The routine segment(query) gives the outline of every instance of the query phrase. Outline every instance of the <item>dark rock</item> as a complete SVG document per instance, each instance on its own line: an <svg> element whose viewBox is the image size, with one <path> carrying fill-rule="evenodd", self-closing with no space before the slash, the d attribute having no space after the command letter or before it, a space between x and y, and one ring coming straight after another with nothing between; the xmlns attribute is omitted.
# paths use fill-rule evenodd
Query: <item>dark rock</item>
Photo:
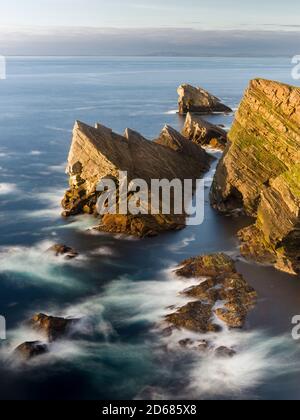
<svg viewBox="0 0 300 420"><path fill-rule="evenodd" d="M41 356L49 352L49 349L47 344L37 341L35 342L26 342L17 347L14 352L15 355L25 361L28 361L39 356Z"/></svg>
<svg viewBox="0 0 300 420"><path fill-rule="evenodd" d="M181 308L176 312L172 314L166 316L166 320L177 328L182 328L199 333L216 332L220 331L220 327L213 323L212 319L213 313L213 305L205 304L199 301L195 302L191 302Z"/></svg>
<svg viewBox="0 0 300 420"><path fill-rule="evenodd" d="M218 277L219 275L223 275L227 273L236 273L235 263L230 257L225 254L220 253L220 254L205 255L191 258L186 260L181 263L181 268L176 271L176 274L182 277L188 278L199 277Z"/></svg>
<svg viewBox="0 0 300 420"><path fill-rule="evenodd" d="M199 278L208 277L199 284L183 291L183 294L191 298L198 299L198 301L190 303L180 309L172 315L168 315L167 320L173 325L178 328L186 328L193 331L204 332L212 331L220 329L212 321L214 314L231 328L241 328L244 326L248 313L255 305L257 298L257 294L253 288L248 284L241 274L237 273L234 261L225 254L214 254L192 258L183 262L180 269L176 271L177 275L188 278ZM218 301L224 301L223 308L213 309Z"/></svg>
<svg viewBox="0 0 300 420"><path fill-rule="evenodd" d="M189 112L193 113L206 114L215 113L213 112L231 113L232 109L225 105L217 98L205 90L201 88L196 88L188 84L184 84L178 88L179 102L179 114L183 115Z"/></svg>
<svg viewBox="0 0 300 420"><path fill-rule="evenodd" d="M215 356L219 358L233 358L237 353L232 349L223 346L218 348L215 351Z"/></svg>
<svg viewBox="0 0 300 420"><path fill-rule="evenodd" d="M30 322L30 326L35 330L39 332L44 334L47 338L49 342L52 342L59 339L63 338L72 332L72 328L76 326L76 324L81 320L77 319L68 319L56 317L49 316L44 314L36 314Z"/></svg>
<svg viewBox="0 0 300 420"><path fill-rule="evenodd" d="M200 116L188 113L182 133L186 137L191 140L195 143L204 146L208 146L222 150L225 150L227 143L227 132L221 128L202 119Z"/></svg>
<svg viewBox="0 0 300 420"><path fill-rule="evenodd" d="M194 342L193 340L189 339L182 339L184 340L180 340L179 343L180 346L186 348L192 346L193 346Z"/></svg>
<svg viewBox="0 0 300 420"><path fill-rule="evenodd" d="M55 256L63 256L68 259L73 259L77 257L79 255L77 251L72 248L69 247L61 244L56 244L47 250L47 252L55 253Z"/></svg>

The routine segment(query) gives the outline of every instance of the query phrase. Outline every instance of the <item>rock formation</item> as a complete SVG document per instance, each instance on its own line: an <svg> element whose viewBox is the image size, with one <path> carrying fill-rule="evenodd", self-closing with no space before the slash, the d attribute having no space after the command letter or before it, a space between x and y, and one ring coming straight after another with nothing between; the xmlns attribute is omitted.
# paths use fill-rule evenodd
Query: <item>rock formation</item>
<svg viewBox="0 0 300 420"><path fill-rule="evenodd" d="M98 183L104 179L118 179L119 171L128 171L128 182L136 178L144 180L150 187L152 179L166 179L171 181L177 178L182 179L197 179L209 168L210 158L202 148L186 139L179 133L170 127L166 126L158 139L152 142L145 139L138 133L128 129L122 137L111 130L99 124L94 128L82 123L78 122L74 126L73 139L68 160L68 173L70 177L70 188L66 193L62 204L65 210L64 216L76 215L82 213L97 214L96 205L99 194L96 190ZM152 236L164 231L182 228L185 224L185 216L172 214L142 215L105 214L102 218L99 229L107 232L131 234L141 237Z"/></svg>
<svg viewBox="0 0 300 420"><path fill-rule="evenodd" d="M234 261L229 257L224 254L215 254L211 255L201 256L184 261L181 268L176 272L180 277L189 278L198 278L203 280L196 286L194 286L187 290L183 291L185 295L194 300L178 310L174 313L167 316L166 321L177 328L183 328L197 333L217 332L221 329L220 325L216 322L216 318L222 321L231 328L243 328L248 313L254 306L256 301L257 295L254 289L244 280L243 276L237 273ZM223 301L222 305L215 305Z"/></svg>
<svg viewBox="0 0 300 420"><path fill-rule="evenodd" d="M182 133L185 137L202 146L208 146L222 150L224 150L227 144L227 132L221 128L209 122L204 120L198 115L188 113L186 119L184 127Z"/></svg>
<svg viewBox="0 0 300 420"><path fill-rule="evenodd" d="M179 102L179 112L182 116L189 112L193 113L208 114L216 112L227 113L232 112L232 109L222 103L219 99L200 87L196 88L188 84L183 84L178 88Z"/></svg>
<svg viewBox="0 0 300 420"><path fill-rule="evenodd" d="M32 328L46 336L47 339L50 343L66 336L72 332L72 330L79 321L78 319L67 319L58 317L54 317L43 314L36 314L29 323Z"/></svg>
<svg viewBox="0 0 300 420"><path fill-rule="evenodd" d="M47 252L52 253L56 256L64 256L64 258L69 259L73 259L77 257L79 255L77 251L74 249L62 244L55 244L47 250Z"/></svg>
<svg viewBox="0 0 300 420"><path fill-rule="evenodd" d="M241 231L239 236L242 241L241 251L246 257L250 257L262 262L269 262L274 264L281 270L294 274L300 273L300 89L276 82L258 79L251 82L237 113L233 126L228 136L231 143L218 167L213 184L211 194L212 205L220 212L230 212L242 209L244 213L257 219L255 224Z"/></svg>
<svg viewBox="0 0 300 420"><path fill-rule="evenodd" d="M23 362L28 362L32 359L36 358L45 354L51 352L53 342L70 336L74 331L74 329L80 320L78 319L69 319L50 316L41 313L36 315L26 324L31 328L45 337L45 342L37 341L25 342L20 345L14 350L13 355Z"/></svg>
<svg viewBox="0 0 300 420"><path fill-rule="evenodd" d="M30 360L39 356L41 356L49 352L49 349L47 344L36 341L37 342L26 342L22 344L15 349L14 354L18 358L25 362L29 361Z"/></svg>

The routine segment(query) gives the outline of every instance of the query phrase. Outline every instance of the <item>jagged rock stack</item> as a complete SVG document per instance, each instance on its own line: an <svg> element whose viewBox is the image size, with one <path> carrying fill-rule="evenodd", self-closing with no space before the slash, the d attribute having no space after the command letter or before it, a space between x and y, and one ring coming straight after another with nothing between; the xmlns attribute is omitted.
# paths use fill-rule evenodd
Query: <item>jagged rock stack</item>
<svg viewBox="0 0 300 420"><path fill-rule="evenodd" d="M216 149L225 150L227 143L227 133L224 129L213 124L203 119L198 115L188 113L186 117L185 124L182 133L185 137L189 139L195 143L204 146L209 146Z"/></svg>
<svg viewBox="0 0 300 420"><path fill-rule="evenodd" d="M148 141L138 133L128 129L122 137L111 130L99 124L94 128L78 121L74 127L72 144L68 160L68 173L70 177L70 188L66 193L62 204L65 210L64 215L68 216L83 213L97 214L96 203L99 196L96 191L98 183L103 179L108 178L118 179L119 171L126 171L128 175L128 181L138 178L144 180L150 186L151 180L160 179L174 180L197 179L209 168L211 158L202 148L185 138L171 127L167 126L163 129L159 138L154 141ZM185 219L184 215L169 214L171 215L160 214L154 215L107 214L102 217L99 229L106 232L130 234L141 237L152 236L164 231L178 229L184 227Z"/></svg>
<svg viewBox="0 0 300 420"><path fill-rule="evenodd" d="M178 88L179 102L179 114L184 115L188 113L208 114L213 113L231 113L232 109L222 103L219 99L200 87L194 87L188 84L183 84Z"/></svg>

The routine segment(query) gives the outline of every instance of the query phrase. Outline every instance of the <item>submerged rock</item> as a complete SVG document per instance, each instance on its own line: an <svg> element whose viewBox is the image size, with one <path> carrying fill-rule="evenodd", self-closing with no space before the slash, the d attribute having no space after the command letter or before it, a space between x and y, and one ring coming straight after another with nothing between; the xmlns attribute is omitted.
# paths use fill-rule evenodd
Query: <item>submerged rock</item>
<svg viewBox="0 0 300 420"><path fill-rule="evenodd" d="M187 112L196 113L207 114L217 112L229 113L232 112L232 109L222 103L219 99L200 87L198 88L192 86L188 84L183 84L178 88L179 102L179 113L182 115L189 113Z"/></svg>
<svg viewBox="0 0 300 420"><path fill-rule="evenodd" d="M227 141L227 132L218 126L214 125L209 122L204 120L198 115L188 113L186 119L182 134L186 137L193 141L193 142L203 146L208 146L222 150L226 149Z"/></svg>
<svg viewBox="0 0 300 420"><path fill-rule="evenodd" d="M55 254L55 256L63 256L68 259L73 259L77 257L79 255L77 251L76 250L65 245L60 244L56 244L49 248L47 252L50 252Z"/></svg>
<svg viewBox="0 0 300 420"><path fill-rule="evenodd" d="M40 313L35 315L29 322L30 326L35 330L45 335L50 343L52 342L63 338L72 332L72 330L76 325L79 321L79 319L67 319L58 317L54 317L50 316Z"/></svg>
<svg viewBox="0 0 300 420"><path fill-rule="evenodd" d="M244 256L263 262L271 262L279 269L293 274L300 273L300 112L300 88L290 86L276 82L258 79L251 82L237 113L233 126L229 134L230 145L219 165L215 176L211 192L211 203L218 211L226 213L242 209L245 214L253 217L257 220L254 225L243 230L238 234L242 242L241 250Z"/></svg>
<svg viewBox="0 0 300 420"><path fill-rule="evenodd" d="M243 328L249 311L255 306L257 295L255 291L245 280L241 274L237 273L234 261L225 254L213 254L192 258L183 262L181 268L176 271L177 275L187 278L203 278L200 284L183 291L184 294L191 298L198 299L197 301L191 302L186 305L173 314L167 316L166 320L177 328L185 328L192 331L203 333L213 331L218 331L220 328L213 319L216 317L230 328Z"/></svg>
<svg viewBox="0 0 300 420"><path fill-rule="evenodd" d="M22 344L15 349L14 354L16 356L24 361L28 361L39 356L41 356L49 352L49 349L47 344L37 341L33 342L26 342Z"/></svg>
<svg viewBox="0 0 300 420"><path fill-rule="evenodd" d="M237 353L232 349L228 348L224 346L221 346L215 350L215 356L219 358L233 358Z"/></svg>
<svg viewBox="0 0 300 420"><path fill-rule="evenodd" d="M191 142L169 126L165 126L159 138L154 141L148 141L138 133L128 129L122 137L111 130L99 124L94 128L77 121L74 128L73 139L68 160L68 172L70 176L70 188L66 193L62 204L65 210L64 217L84 213L97 214L96 203L101 193L97 192L97 185L101 180L109 178L117 181L119 177L119 171L126 171L128 176L128 183L134 179L142 179L151 187L151 180L164 179L171 181L175 179L198 179L209 167L211 159L207 153L199 146ZM99 230L107 232L128 234L140 237L154 236L164 231L182 229L185 225L185 215L176 215L172 210L170 215L160 214L142 214L136 215L106 213L101 219ZM148 203L141 202L141 207L149 211ZM130 195L124 199L130 200Z"/></svg>

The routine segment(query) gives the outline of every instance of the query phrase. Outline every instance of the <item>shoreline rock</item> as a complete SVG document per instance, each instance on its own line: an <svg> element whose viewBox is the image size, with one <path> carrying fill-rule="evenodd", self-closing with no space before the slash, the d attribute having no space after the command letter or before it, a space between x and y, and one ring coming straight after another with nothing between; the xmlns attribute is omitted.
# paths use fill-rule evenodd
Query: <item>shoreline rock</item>
<svg viewBox="0 0 300 420"><path fill-rule="evenodd" d="M78 319L69 319L58 317L49 316L41 313L36 315L29 321L29 325L36 331L44 334L47 339L49 343L56 341L63 338L72 332L72 330L80 320Z"/></svg>
<svg viewBox="0 0 300 420"><path fill-rule="evenodd" d="M49 348L47 344L37 341L33 342L26 342L20 345L14 350L13 354L18 358L25 362L30 361L30 360L35 358L46 354L49 352Z"/></svg>
<svg viewBox="0 0 300 420"><path fill-rule="evenodd" d="M74 249L65 245L61 244L55 244L47 250L48 253L52 253L56 256L63 256L67 259L73 259L77 257L78 257L79 253Z"/></svg>
<svg viewBox="0 0 300 420"><path fill-rule="evenodd" d="M204 120L198 115L188 113L186 118L184 127L182 133L184 136L193 141L193 142L202 146L209 146L224 151L226 147L227 143L227 132L221 128L209 122Z"/></svg>
<svg viewBox="0 0 300 420"><path fill-rule="evenodd" d="M193 113L205 114L216 113L233 113L232 109L222 103L219 99L200 87L196 88L188 84L183 84L178 88L179 102L179 114L184 115L190 112Z"/></svg>
<svg viewBox="0 0 300 420"><path fill-rule="evenodd" d="M166 316L165 320L175 328L183 328L197 333L218 332L222 328L214 321L215 317L224 322L230 328L236 328L240 329L244 326L248 313L255 306L257 298L257 294L253 288L247 283L241 274L237 273L234 261L225 254L214 254L192 258L183 262L181 268L176 271L177 276L188 278L197 278L202 279L200 284L183 291L183 294L195 299L195 301L190 302L175 312ZM221 301L224 302L222 307L218 307Z"/></svg>
<svg viewBox="0 0 300 420"><path fill-rule="evenodd" d="M280 270L294 275L300 273L300 111L300 88L295 87L272 81L257 79L251 82L237 113L234 124L228 136L230 144L218 166L211 191L211 202L213 207L221 213L228 213L242 209L244 213L256 219L254 225L243 230L238 234L242 242L241 252L247 258L262 262L271 263Z"/></svg>

